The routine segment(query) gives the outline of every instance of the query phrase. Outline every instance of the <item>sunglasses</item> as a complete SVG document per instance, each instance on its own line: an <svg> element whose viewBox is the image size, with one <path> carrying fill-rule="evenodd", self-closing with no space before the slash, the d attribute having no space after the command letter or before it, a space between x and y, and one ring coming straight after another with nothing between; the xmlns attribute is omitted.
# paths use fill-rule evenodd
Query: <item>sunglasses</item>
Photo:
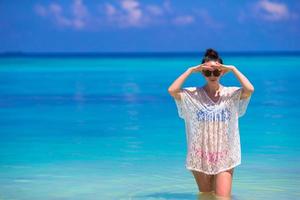
<svg viewBox="0 0 300 200"><path fill-rule="evenodd" d="M217 77L220 76L221 72L220 70L216 69L214 71L206 70L201 71L203 72L203 73L206 77L210 77L211 75L212 74Z"/></svg>

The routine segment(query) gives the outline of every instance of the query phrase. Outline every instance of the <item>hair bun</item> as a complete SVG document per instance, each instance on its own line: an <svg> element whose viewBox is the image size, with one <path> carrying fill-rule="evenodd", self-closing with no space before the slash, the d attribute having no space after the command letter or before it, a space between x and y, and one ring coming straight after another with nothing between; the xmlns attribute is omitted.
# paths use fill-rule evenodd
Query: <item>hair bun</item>
<svg viewBox="0 0 300 200"><path fill-rule="evenodd" d="M207 49L205 53L205 57L208 57L218 59L219 57L218 53L214 50L214 49L211 48Z"/></svg>
<svg viewBox="0 0 300 200"><path fill-rule="evenodd" d="M208 61L218 61L222 64L223 64L223 60L221 58L215 50L211 48L208 48L206 51L202 60L202 63L204 63Z"/></svg>

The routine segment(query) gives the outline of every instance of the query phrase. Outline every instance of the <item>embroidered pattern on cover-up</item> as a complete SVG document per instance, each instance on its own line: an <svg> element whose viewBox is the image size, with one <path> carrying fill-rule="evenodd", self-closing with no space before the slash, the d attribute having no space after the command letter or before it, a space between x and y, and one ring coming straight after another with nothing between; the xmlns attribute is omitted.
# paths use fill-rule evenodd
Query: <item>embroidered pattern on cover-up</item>
<svg viewBox="0 0 300 200"><path fill-rule="evenodd" d="M244 115L250 100L251 96L245 99L239 99L243 88L239 87L227 87L223 86L220 93L220 96L217 102L212 101L205 92L204 87L190 87L182 88L180 92L181 100L175 99L179 117L184 119L187 139L187 143L186 168L203 172L207 174L215 174L241 164L241 154L240 139L238 123L238 118Z"/></svg>

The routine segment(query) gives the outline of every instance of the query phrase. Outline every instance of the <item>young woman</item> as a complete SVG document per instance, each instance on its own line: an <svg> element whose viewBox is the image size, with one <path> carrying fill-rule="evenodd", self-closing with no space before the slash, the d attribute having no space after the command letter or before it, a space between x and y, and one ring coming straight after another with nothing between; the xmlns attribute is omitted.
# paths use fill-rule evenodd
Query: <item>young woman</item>
<svg viewBox="0 0 300 200"><path fill-rule="evenodd" d="M202 60L202 64L189 68L172 83L168 90L169 94L174 97L178 111L179 116L185 120L188 149L186 160L186 168L191 171L195 179L201 194L214 194L220 197L231 197L231 190L234 166L241 164L241 154L238 118L244 115L252 93L254 92L254 87L246 77L233 65L223 65L223 61L215 50L210 48L206 50L204 57ZM201 87L192 87L180 88L190 74L200 72L206 80L206 84ZM233 72L243 87L230 86L228 87L220 84L220 77L229 72Z"/></svg>

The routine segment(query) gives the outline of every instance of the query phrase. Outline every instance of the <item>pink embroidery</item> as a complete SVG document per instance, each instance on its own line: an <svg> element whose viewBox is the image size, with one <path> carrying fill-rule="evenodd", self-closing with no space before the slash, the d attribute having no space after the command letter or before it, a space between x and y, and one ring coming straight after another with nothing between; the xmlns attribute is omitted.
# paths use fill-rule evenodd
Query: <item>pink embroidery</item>
<svg viewBox="0 0 300 200"><path fill-rule="evenodd" d="M196 149L195 151L197 155L201 156L200 157L205 159L212 163L215 163L220 159L226 156L227 154L228 156L228 150L226 150L219 152L207 152L203 151L200 149Z"/></svg>

